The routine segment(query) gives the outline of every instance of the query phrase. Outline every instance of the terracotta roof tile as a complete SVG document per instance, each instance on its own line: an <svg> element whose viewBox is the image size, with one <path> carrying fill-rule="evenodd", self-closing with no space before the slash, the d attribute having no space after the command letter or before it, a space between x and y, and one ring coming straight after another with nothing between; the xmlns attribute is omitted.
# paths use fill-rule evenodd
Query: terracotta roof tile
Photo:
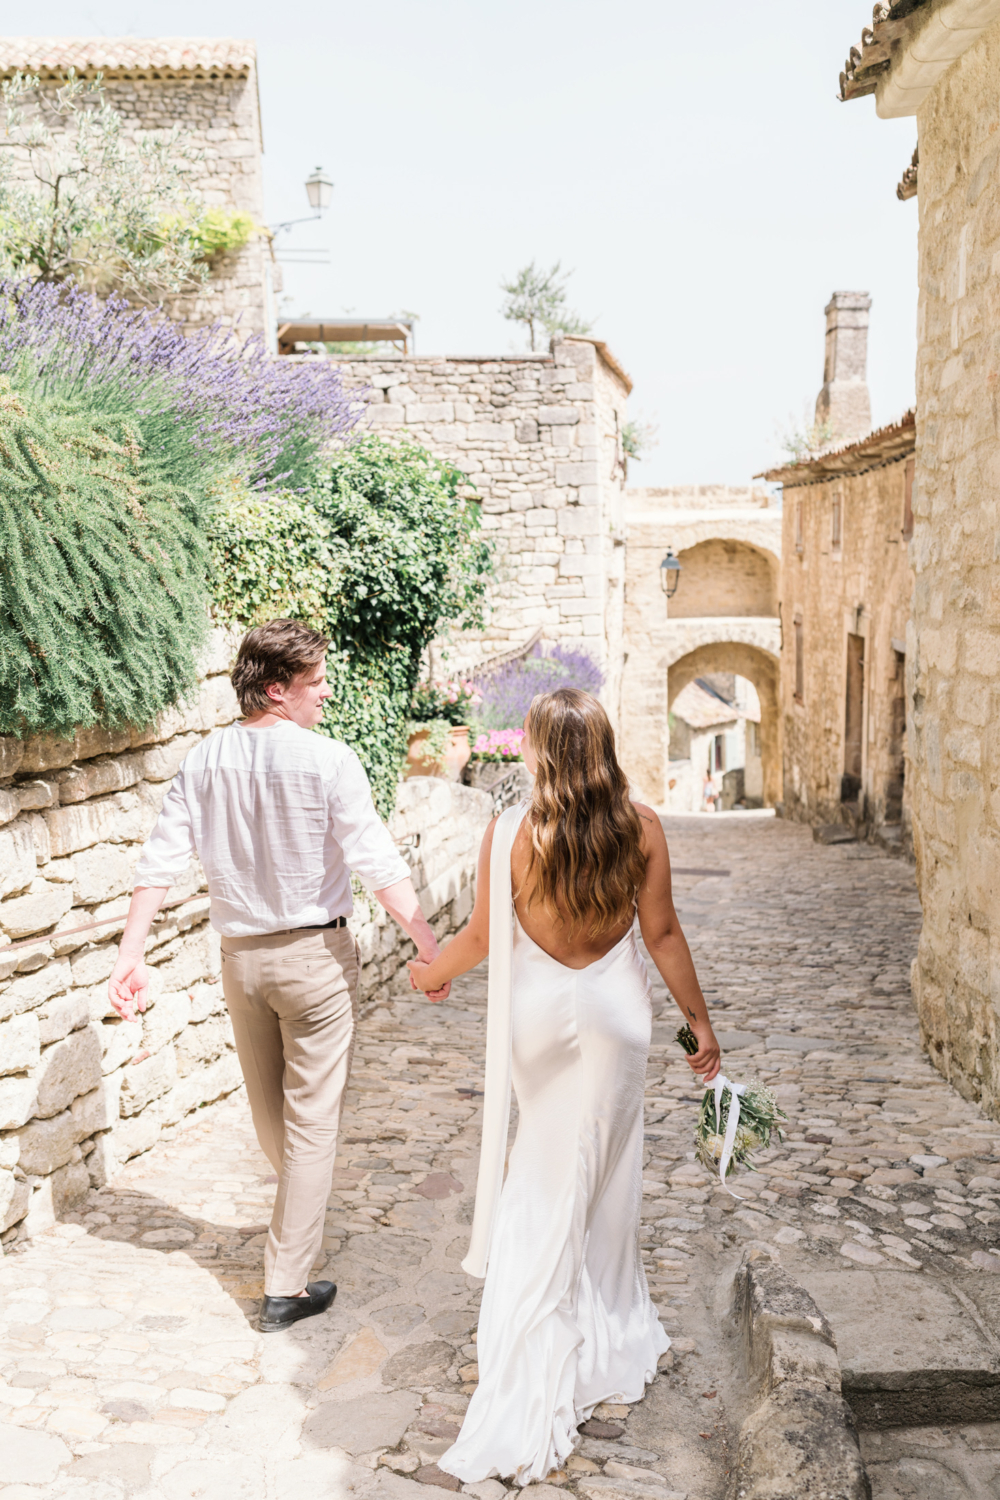
<svg viewBox="0 0 1000 1500"><path fill-rule="evenodd" d="M826 450L812 457L773 468L754 476L781 483L788 488L825 482L841 476L858 475L910 456L915 450L915 410L910 408L898 422L882 427L851 443Z"/></svg>
<svg viewBox="0 0 1000 1500"><path fill-rule="evenodd" d="M909 18L926 4L928 0L892 0L892 3L876 3L874 7L872 25L862 29L860 48L853 45L840 75L840 99L844 101L874 93L880 76L891 68L894 43L898 43L910 29Z"/></svg>
<svg viewBox="0 0 1000 1500"><path fill-rule="evenodd" d="M133 37L0 37L0 76L18 71L36 73L42 77L61 77L72 67L83 77L100 72L109 77L237 77L250 75L255 68L256 50L254 40L230 38L182 37L137 38Z"/></svg>
<svg viewBox="0 0 1000 1500"><path fill-rule="evenodd" d="M729 703L697 679L687 684L676 696L671 712L695 729L705 729L714 726L736 722L741 719L759 720L759 714Z"/></svg>

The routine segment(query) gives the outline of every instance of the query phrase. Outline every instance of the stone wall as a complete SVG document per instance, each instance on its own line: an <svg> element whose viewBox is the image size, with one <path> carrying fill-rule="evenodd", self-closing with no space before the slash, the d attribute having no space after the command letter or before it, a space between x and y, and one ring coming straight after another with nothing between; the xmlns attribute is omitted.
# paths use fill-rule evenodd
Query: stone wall
<svg viewBox="0 0 1000 1500"><path fill-rule="evenodd" d="M665 805L682 773L671 768L669 710L679 691L698 676L714 672L736 672L752 681L760 697L765 802L770 806L780 798L780 728L777 711L777 659L781 637L775 595L781 546L781 517L763 490L706 486L681 488L627 490L625 497L627 538L623 644L624 658L621 703L621 754L624 767L640 793L654 805ZM660 565L669 546L683 564L676 595L668 602L660 585Z"/></svg>
<svg viewBox="0 0 1000 1500"><path fill-rule="evenodd" d="M936 1064L961 1091L1000 1118L1000 575L997 537L1000 530L1000 436L996 395L1000 373L1000 205L997 190L996 100L1000 97L1000 24L992 24L933 87L919 109L919 278L915 527L911 550L916 576L908 663L910 691L911 798L923 927L914 974L914 991L926 1043Z"/></svg>
<svg viewBox="0 0 1000 1500"><path fill-rule="evenodd" d="M907 847L909 818L904 776L905 724L905 646L913 583L904 533L908 456L905 452L886 465L863 473L785 487L781 606L784 649L781 658L781 708L784 730L784 816L826 825L855 817L884 842ZM858 683L849 664L852 638L863 663ZM855 697L850 713L857 727L848 725L849 680Z"/></svg>
<svg viewBox="0 0 1000 1500"><path fill-rule="evenodd" d="M454 647L455 664L469 664L520 645L540 627L546 639L582 645L596 655L609 673L603 699L614 716L618 707L624 566L621 496L625 470L621 436L630 382L604 348L586 339L566 339L554 344L551 353L490 358L383 356L343 364L347 384L368 388L370 424L383 436L414 440L463 469L481 502L483 527L498 540L498 568L485 632L464 634Z"/></svg>
<svg viewBox="0 0 1000 1500"><path fill-rule="evenodd" d="M160 39L110 38L72 39L16 37L0 40L0 76L19 70L37 73L47 94L53 93L71 66L85 79L102 72L108 102L124 117L126 137L146 131L166 132L178 124L190 133L190 145L201 157L191 186L202 205L249 212L259 226L263 224L262 145L255 48L252 41L228 39ZM247 334L270 330L275 318L270 283L275 268L267 235L257 235L239 251L221 256L212 265L211 279L201 292L167 300L168 314L188 330L217 321Z"/></svg>
<svg viewBox="0 0 1000 1500"><path fill-rule="evenodd" d="M90 1187L106 1181L123 1161L150 1146L188 1111L235 1089L241 1080L220 987L218 936L210 926L202 873L196 866L166 900L196 898L161 914L146 946L153 975L150 1009L135 1023L122 1022L108 1006L106 985L115 960L139 852L181 758L205 735L233 720L238 709L227 674L233 641L216 631L198 696L192 705L169 711L150 730L116 735L83 731L72 741L0 739L0 1188L0 1231L6 1236L36 1232ZM471 908L478 846L493 809L488 793L419 777L402 785L392 830L410 864L424 910L441 937L464 923ZM361 951L361 1003L373 1005L407 980L405 962L413 946L356 881L353 929ZM106 926L73 932L109 918Z"/></svg>

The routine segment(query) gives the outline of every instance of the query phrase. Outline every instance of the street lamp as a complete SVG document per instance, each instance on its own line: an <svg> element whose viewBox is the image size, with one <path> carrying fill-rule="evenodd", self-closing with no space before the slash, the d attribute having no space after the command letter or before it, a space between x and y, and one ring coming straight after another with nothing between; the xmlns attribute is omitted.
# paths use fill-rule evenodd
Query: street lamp
<svg viewBox="0 0 1000 1500"><path fill-rule="evenodd" d="M316 211L318 216L330 206L332 196L333 182L321 167L317 166L307 179L305 185L310 206Z"/></svg>
<svg viewBox="0 0 1000 1500"><path fill-rule="evenodd" d="M661 587L667 599L671 599L677 591L681 569L681 564L674 554L672 548L668 548L667 553L660 565L660 577Z"/></svg>
<svg viewBox="0 0 1000 1500"><path fill-rule="evenodd" d="M332 199L333 182L321 167L316 167L306 180L305 186L309 203L314 211L311 215L269 226L274 236L302 222L312 222L320 218L329 207Z"/></svg>

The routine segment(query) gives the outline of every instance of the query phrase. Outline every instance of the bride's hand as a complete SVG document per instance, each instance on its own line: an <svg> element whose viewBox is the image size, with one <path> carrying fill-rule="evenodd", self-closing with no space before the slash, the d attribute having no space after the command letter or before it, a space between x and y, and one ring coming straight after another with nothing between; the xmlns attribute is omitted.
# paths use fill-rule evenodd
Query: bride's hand
<svg viewBox="0 0 1000 1500"><path fill-rule="evenodd" d="M706 1085L715 1078L721 1068L721 1049L710 1023L706 1022L690 1023L699 1045L698 1052L686 1058L694 1073L703 1075L703 1081Z"/></svg>
<svg viewBox="0 0 1000 1500"><path fill-rule="evenodd" d="M408 961L412 988L423 991L434 1004L448 997L450 989L450 982L436 989L429 988L426 982L426 976L432 966L417 959Z"/></svg>

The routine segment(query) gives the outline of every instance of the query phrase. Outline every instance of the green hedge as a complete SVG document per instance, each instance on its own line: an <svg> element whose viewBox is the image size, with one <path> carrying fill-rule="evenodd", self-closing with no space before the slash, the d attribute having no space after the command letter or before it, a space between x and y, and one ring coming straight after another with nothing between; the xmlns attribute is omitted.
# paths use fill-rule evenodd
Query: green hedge
<svg viewBox="0 0 1000 1500"><path fill-rule="evenodd" d="M479 531L479 506L462 496L465 475L413 444L397 445L369 436L340 450L328 463L322 479L305 492L269 497L233 490L219 499L213 528L214 590L218 617L247 628L279 614L300 619L329 635L333 643L327 673L333 692L322 729L355 748L372 781L377 807L387 817L394 807L412 697L423 649L445 623L478 624L492 553Z"/></svg>
<svg viewBox="0 0 1000 1500"><path fill-rule="evenodd" d="M63 404L18 397L0 377L0 733L24 736L42 730L70 736L76 727L146 725L196 681L196 656L207 632L206 539L202 507L188 492L170 485L143 463L141 427L120 417L94 418Z"/></svg>

